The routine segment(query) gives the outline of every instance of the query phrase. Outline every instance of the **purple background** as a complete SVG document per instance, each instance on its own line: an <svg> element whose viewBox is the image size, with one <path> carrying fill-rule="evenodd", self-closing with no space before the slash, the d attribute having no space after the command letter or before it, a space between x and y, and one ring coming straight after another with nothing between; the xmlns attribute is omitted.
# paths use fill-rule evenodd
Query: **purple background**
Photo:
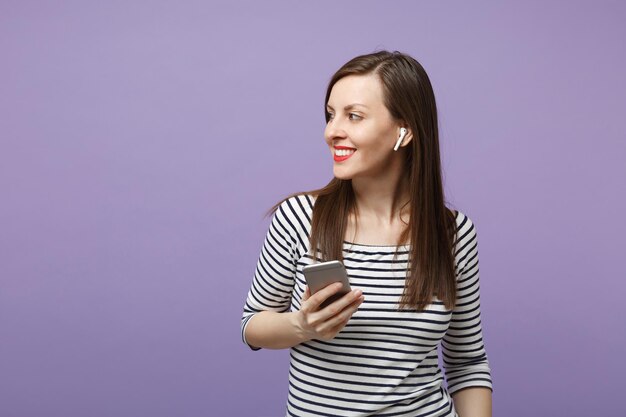
<svg viewBox="0 0 626 417"><path fill-rule="evenodd" d="M332 163L323 139L323 99L329 76L351 57L378 49L401 50L420 60L431 78L439 107L441 142L448 200L475 221L480 242L482 311L485 342L493 373L495 416L618 416L626 412L623 396L626 342L624 263L625 210L626 4L620 1L557 2L369 1L263 1L235 2L71 1L51 2L1 1L0 10L0 417L147 416L283 416L287 390L288 350L251 352L240 340L240 315L269 222L262 213L288 193L322 187L332 178Z"/></svg>

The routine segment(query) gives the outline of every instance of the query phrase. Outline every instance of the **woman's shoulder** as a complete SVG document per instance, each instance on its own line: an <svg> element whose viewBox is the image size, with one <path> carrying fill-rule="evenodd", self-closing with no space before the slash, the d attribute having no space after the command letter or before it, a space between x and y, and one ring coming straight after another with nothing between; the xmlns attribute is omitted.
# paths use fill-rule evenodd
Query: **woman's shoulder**
<svg viewBox="0 0 626 417"><path fill-rule="evenodd" d="M288 219L291 227L295 229L308 228L311 220L314 202L314 198L308 193L297 193L284 198L278 206L277 211L281 217Z"/></svg>
<svg viewBox="0 0 626 417"><path fill-rule="evenodd" d="M462 271L469 260L474 259L477 253L478 238L475 225L469 215L462 211L456 210L450 210L454 213L456 213L456 223L457 227L454 248L456 268L457 271Z"/></svg>
<svg viewBox="0 0 626 417"><path fill-rule="evenodd" d="M465 212L457 209L449 209L452 213L454 217L456 220L457 228L460 228L465 229L469 227L474 227L473 221L472 220L469 215Z"/></svg>
<svg viewBox="0 0 626 417"><path fill-rule="evenodd" d="M463 211L450 209L451 212L455 215L456 223L456 245L457 249L464 247L469 243L474 241L477 237L476 236L476 228L474 223L468 214Z"/></svg>
<svg viewBox="0 0 626 417"><path fill-rule="evenodd" d="M299 208L303 212L308 212L312 210L315 202L316 196L312 194L306 193L297 193L286 198L281 202L280 206L283 208Z"/></svg>

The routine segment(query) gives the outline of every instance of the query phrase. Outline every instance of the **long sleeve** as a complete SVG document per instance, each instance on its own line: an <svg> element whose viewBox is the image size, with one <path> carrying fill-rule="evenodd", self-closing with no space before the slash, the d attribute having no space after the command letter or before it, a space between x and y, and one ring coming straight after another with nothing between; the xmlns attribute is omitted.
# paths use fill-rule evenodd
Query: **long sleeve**
<svg viewBox="0 0 626 417"><path fill-rule="evenodd" d="M478 241L475 226L469 218L465 217L461 227L459 242L461 257L457 274L457 303L453 311L449 328L442 341L443 360L448 388L450 394L464 388L473 387L486 387L493 391L491 373L482 335L480 307L479 264L478 251Z"/></svg>
<svg viewBox="0 0 626 417"><path fill-rule="evenodd" d="M296 272L298 240L297 227L298 222L294 212L295 196L281 203L273 216L260 253L252 282L243 310L241 325L241 333L243 342L253 350L262 349L251 345L245 339L245 329L250 319L257 313L264 310L283 312L289 310Z"/></svg>

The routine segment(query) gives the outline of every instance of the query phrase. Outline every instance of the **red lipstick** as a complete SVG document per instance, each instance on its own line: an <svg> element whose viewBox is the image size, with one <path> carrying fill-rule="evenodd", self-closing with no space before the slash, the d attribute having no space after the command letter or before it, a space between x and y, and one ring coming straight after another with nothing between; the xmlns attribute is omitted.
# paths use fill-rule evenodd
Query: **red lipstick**
<svg viewBox="0 0 626 417"><path fill-rule="evenodd" d="M334 160L336 162L341 162L346 160L352 156L356 151L356 150L357 149L343 146L335 146L335 150L336 149L340 150L338 149L354 150L354 152L348 155L343 156L339 156L335 154L333 154Z"/></svg>

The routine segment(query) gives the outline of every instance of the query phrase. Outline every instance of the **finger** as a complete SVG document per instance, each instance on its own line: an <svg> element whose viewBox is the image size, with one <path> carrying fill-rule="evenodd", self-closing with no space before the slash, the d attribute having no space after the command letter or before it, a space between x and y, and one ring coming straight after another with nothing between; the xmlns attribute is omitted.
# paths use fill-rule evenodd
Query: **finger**
<svg viewBox="0 0 626 417"><path fill-rule="evenodd" d="M323 336L323 340L331 340L335 338L347 324L347 321L344 321L340 323L339 324L332 327L327 330L322 330L324 331L318 332Z"/></svg>
<svg viewBox="0 0 626 417"><path fill-rule="evenodd" d="M322 332L326 331L331 332L338 328L340 329L345 326L352 316L358 309L364 300L364 297L361 295L344 309L340 312L332 316L321 324L318 328L318 332Z"/></svg>
<svg viewBox="0 0 626 417"><path fill-rule="evenodd" d="M306 301L309 297L310 299L310 290L308 286L308 284L305 288L305 291L303 297L303 301Z"/></svg>
<svg viewBox="0 0 626 417"><path fill-rule="evenodd" d="M327 317L331 317L339 313L349 306L354 302L359 299L362 295L362 291L359 289L354 289L339 299L327 306L323 309L324 313L328 315Z"/></svg>
<svg viewBox="0 0 626 417"><path fill-rule="evenodd" d="M317 328L318 333L334 336L339 332L347 325L360 304L361 304L362 300L357 300L342 312L332 317L328 320L319 326Z"/></svg>
<svg viewBox="0 0 626 417"><path fill-rule="evenodd" d="M336 282L327 286L320 290L310 297L309 302L313 310L316 310L327 298L336 293L342 288L342 284L340 282Z"/></svg>

